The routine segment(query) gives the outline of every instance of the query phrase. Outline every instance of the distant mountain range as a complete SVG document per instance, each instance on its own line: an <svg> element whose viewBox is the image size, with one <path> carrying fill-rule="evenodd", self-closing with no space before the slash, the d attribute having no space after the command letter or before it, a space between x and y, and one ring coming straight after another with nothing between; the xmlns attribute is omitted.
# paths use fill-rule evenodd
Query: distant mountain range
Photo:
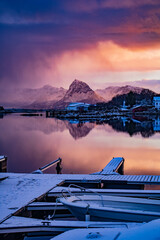
<svg viewBox="0 0 160 240"><path fill-rule="evenodd" d="M114 86L108 87L104 89L97 89L95 92L99 95L103 97L107 102L111 100L112 100L112 98L117 96L127 94L131 91L138 94L141 94L144 89L144 88L129 86L131 85L125 85L127 86L117 87L119 86Z"/></svg>
<svg viewBox="0 0 160 240"><path fill-rule="evenodd" d="M44 109L63 108L67 106L71 102L83 102L87 103L92 104L111 101L115 97L127 94L131 91L137 94L148 94L149 96L155 94L154 92L148 89L141 88L139 87L135 87L128 85L122 87L114 86L108 87L104 89L98 89L94 91L84 82L78 80L74 80L71 84L68 90L62 88L56 88L49 85L46 85L41 88L33 89L28 88L16 91L12 97L11 95L11 100L6 104L14 107L18 107L38 109Z"/></svg>

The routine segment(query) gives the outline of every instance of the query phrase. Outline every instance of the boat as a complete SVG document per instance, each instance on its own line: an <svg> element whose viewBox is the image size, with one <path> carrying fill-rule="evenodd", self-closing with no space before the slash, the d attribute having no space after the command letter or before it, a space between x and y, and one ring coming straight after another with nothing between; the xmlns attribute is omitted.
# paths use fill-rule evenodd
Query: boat
<svg viewBox="0 0 160 240"><path fill-rule="evenodd" d="M147 240L158 240L160 235L160 219L158 219L144 224L140 226L133 227L129 229L125 229L120 227L114 228L109 227L105 228L100 228L76 229L67 231L51 239L52 240L59 240L63 239L68 240L79 240L94 239L113 240L140 240L144 239Z"/></svg>
<svg viewBox="0 0 160 240"><path fill-rule="evenodd" d="M66 197L65 194L63 198L59 198L58 201L65 205L71 212L72 214L80 220L85 220L87 219L93 221L97 220L104 221L117 221L140 222L148 222L152 220L160 218L160 200L150 199L135 198L129 197L111 196L92 194L83 195Z"/></svg>

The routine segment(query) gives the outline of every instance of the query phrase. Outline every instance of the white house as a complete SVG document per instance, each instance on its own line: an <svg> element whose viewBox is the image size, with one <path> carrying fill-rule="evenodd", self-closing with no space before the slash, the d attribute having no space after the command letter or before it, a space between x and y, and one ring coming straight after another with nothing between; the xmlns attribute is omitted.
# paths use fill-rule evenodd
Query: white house
<svg viewBox="0 0 160 240"><path fill-rule="evenodd" d="M160 96L155 96L153 99L153 103L156 109L160 110Z"/></svg>
<svg viewBox="0 0 160 240"><path fill-rule="evenodd" d="M91 105L86 103L80 102L72 102L74 103L70 103L66 108L68 110L76 111L82 108L82 109L87 110L89 109L87 108Z"/></svg>

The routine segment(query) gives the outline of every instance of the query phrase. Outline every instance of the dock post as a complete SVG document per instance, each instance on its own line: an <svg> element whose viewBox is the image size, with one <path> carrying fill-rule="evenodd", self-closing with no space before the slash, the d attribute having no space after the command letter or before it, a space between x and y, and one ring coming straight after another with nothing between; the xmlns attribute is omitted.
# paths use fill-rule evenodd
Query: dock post
<svg viewBox="0 0 160 240"><path fill-rule="evenodd" d="M0 172L7 172L7 157L5 156L0 156Z"/></svg>
<svg viewBox="0 0 160 240"><path fill-rule="evenodd" d="M60 158L59 157L60 160L57 164L56 168L57 174L61 174L62 166L61 168L61 163L62 159Z"/></svg>
<svg viewBox="0 0 160 240"><path fill-rule="evenodd" d="M47 109L46 114L46 118L50 117L49 116L49 111Z"/></svg>

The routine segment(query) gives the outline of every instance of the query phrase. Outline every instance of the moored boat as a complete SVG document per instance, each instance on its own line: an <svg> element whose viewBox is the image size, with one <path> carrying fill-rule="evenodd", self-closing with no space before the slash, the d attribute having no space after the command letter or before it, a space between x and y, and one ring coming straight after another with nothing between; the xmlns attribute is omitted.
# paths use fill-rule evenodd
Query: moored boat
<svg viewBox="0 0 160 240"><path fill-rule="evenodd" d="M133 198L129 197L111 196L98 195L94 194L89 195L73 196L66 198L60 198L59 201L67 207L72 213L75 216L80 220L85 220L87 215L89 220L112 221L118 221L141 222L148 222L155 219L160 218L160 201L151 199Z"/></svg>

